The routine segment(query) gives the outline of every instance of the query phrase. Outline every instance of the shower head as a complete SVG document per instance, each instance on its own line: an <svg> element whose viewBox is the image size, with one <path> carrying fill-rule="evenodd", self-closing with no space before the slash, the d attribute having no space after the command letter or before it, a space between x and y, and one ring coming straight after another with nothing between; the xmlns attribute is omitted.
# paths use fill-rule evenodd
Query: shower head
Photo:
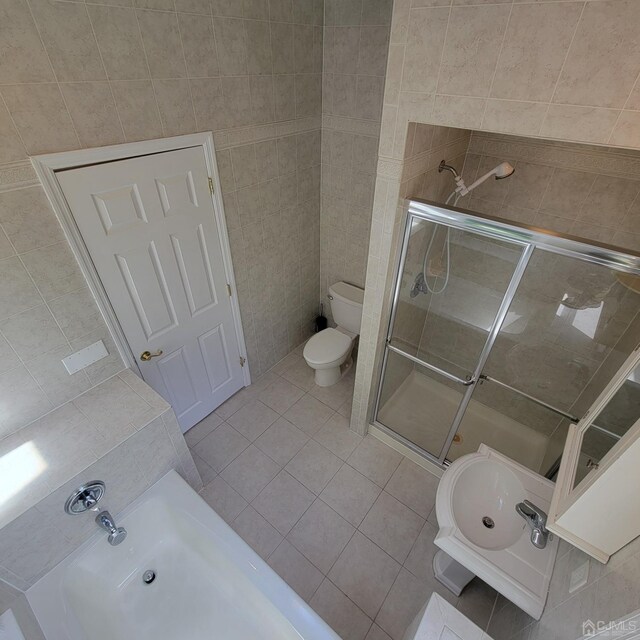
<svg viewBox="0 0 640 640"><path fill-rule="evenodd" d="M461 196L467 195L470 192L479 186L492 176L497 180L505 179L511 176L515 171L514 167L507 162L502 162L491 170L476 180L468 187L464 186L459 192Z"/></svg>
<svg viewBox="0 0 640 640"><path fill-rule="evenodd" d="M503 162L493 169L489 174L494 174L496 179L503 179L511 176L515 171L514 167L507 162Z"/></svg>

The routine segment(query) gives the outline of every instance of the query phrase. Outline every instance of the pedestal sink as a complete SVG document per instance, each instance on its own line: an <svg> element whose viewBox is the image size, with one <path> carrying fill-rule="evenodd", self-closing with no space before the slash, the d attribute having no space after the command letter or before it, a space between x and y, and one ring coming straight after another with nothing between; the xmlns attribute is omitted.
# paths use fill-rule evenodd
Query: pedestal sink
<svg viewBox="0 0 640 640"><path fill-rule="evenodd" d="M440 529L434 543L455 560L537 620L542 615L557 551L557 538L550 539L545 549L538 549L531 543L529 526L515 511L516 504L527 499L548 513L554 484L483 444L476 453L463 456L451 464L444 474L438 487L436 502L436 513Z"/></svg>

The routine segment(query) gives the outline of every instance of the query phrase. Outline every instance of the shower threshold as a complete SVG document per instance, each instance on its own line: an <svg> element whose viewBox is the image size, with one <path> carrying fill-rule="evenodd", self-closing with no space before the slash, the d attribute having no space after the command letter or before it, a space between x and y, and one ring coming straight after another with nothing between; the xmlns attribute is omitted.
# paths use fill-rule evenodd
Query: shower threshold
<svg viewBox="0 0 640 640"><path fill-rule="evenodd" d="M462 396L460 392L441 383L417 371L413 370L378 411L378 422L435 457L439 454ZM446 458L452 461L463 455L477 451L483 443L525 466L539 472L547 449L548 437L472 399Z"/></svg>

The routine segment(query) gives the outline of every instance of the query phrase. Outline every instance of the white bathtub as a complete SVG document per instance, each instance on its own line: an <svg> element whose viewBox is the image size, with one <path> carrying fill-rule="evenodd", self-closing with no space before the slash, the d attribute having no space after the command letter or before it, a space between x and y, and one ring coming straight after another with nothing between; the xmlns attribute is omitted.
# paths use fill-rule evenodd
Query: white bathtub
<svg viewBox="0 0 640 640"><path fill-rule="evenodd" d="M173 470L148 490L120 515L117 524L126 527L129 535L121 545L113 547L108 544L106 534L100 531L27 591L27 597L48 640L301 640L340 640L319 617ZM152 584L144 584L142 574L152 568L157 576Z"/></svg>

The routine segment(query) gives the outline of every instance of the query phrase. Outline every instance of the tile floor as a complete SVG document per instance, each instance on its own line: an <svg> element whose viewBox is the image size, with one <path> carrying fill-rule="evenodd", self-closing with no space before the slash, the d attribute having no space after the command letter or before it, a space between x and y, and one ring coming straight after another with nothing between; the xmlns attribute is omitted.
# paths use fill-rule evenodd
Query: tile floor
<svg viewBox="0 0 640 640"><path fill-rule="evenodd" d="M431 563L436 548L433 542L437 529L434 507L437 478L371 436L361 438L348 429L354 370L333 387L321 388L314 385L313 372L305 363L299 347L249 387L240 391L185 435L204 482L202 496L344 640L401 640L406 628L433 591L437 591L485 629L496 600L496 592L476 578L458 600L433 579Z"/></svg>

